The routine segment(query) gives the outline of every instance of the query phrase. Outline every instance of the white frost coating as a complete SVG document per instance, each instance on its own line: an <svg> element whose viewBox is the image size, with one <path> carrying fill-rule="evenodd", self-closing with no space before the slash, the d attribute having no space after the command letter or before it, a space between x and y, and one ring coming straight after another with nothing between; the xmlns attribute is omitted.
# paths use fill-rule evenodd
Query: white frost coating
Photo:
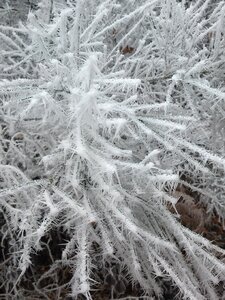
<svg viewBox="0 0 225 300"><path fill-rule="evenodd" d="M172 193L180 183L197 192L210 212L215 212L224 220L225 212L224 198L225 188L225 136L224 39L225 35L224 18L225 6L223 1L132 0L128 1L104 0L52 1L40 1L39 9L29 13L27 23L17 28L0 25L0 213L5 222L0 235L2 241L10 240L10 253L4 253L3 272L0 276L5 290L4 299L23 299L31 297L49 299L55 290L56 299L62 299L64 286L59 285L59 269L71 272L71 279L66 279L72 298L79 298L81 293L88 299L94 298L94 290L105 284L101 277L117 276L123 283L131 281L150 297L163 297L163 282L169 278L178 288L181 299L221 300L221 295L217 295L216 284L225 279L225 265L215 257L225 253L200 236L183 227L168 210L168 204L176 208L177 199ZM47 250L51 262L48 271L34 282L33 294L21 287L19 282L25 282L30 271L36 274L35 253L43 250ZM59 255L55 258L51 250L52 232L56 232L62 240L58 246ZM118 299L123 296L114 291Z"/></svg>

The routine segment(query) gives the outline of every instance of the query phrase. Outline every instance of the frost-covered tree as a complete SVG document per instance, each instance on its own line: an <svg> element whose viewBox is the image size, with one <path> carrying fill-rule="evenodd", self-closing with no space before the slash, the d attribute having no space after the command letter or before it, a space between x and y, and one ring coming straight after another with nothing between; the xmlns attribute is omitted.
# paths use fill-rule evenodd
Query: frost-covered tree
<svg viewBox="0 0 225 300"><path fill-rule="evenodd" d="M224 65L225 33L224 20L225 8L224 1L122 0L46 0L40 2L38 11L29 13L27 22L15 28L5 25L0 25L0 200L2 224L1 233L3 259L1 275L4 299L30 299L29 290L22 284L31 272L34 279L33 287L38 299L49 299L48 294L56 290L55 299L64 299L62 293L63 286L58 283L58 270L67 267L72 274L66 283L73 300L82 296L92 300L94 290L99 289L103 274L106 281L118 280L114 285L112 296L119 298L125 290L125 285L130 282L148 296L162 297L162 282L168 279L179 288L179 299L221 299L216 290L216 285L225 279L225 264L219 259L225 252L202 237L179 224L179 215L173 215L168 209L168 203L176 209L177 198L172 195L178 184L184 184L201 195L201 199L211 212L216 211L220 217L224 218L224 166L224 84L225 70ZM40 277L34 271L34 257L46 248L52 260L51 267ZM51 254L50 239L54 239L53 231L66 237L59 245L60 256L56 261Z"/></svg>

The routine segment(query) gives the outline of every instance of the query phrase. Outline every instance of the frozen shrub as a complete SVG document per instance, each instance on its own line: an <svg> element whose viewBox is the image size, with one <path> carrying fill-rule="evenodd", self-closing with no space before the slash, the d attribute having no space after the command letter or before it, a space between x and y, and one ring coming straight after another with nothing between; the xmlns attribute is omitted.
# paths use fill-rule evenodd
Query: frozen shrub
<svg viewBox="0 0 225 300"><path fill-rule="evenodd" d="M62 287L57 286L57 269L65 266L70 268L72 275L68 283L71 289L71 296L75 299L82 294L88 299L92 299L92 289L98 288L98 275L101 269L107 272L106 265L120 265L120 286L130 281L134 285L138 284L143 293L160 298L163 294L161 280L168 277L178 288L181 299L220 299L215 287L225 277L225 265L218 259L224 252L202 237L183 227L167 209L168 202L175 207L177 199L172 196L172 192L180 182L207 196L204 203L224 217L224 186L218 179L224 180L223 104L225 93L223 86L224 76L224 2L159 0L143 1L132 0L128 1L104 0L52 1L40 1L38 11L28 14L28 22L16 28L0 26L1 63L0 68L0 202L4 224L1 230L2 244L9 239L7 256L3 258L4 271L2 275L5 299L22 299L28 297L21 283L32 265L34 255L46 247L51 247L43 241L52 229L67 235L67 243L61 248L60 259L52 259L51 268L41 277L51 281L48 285L41 287L40 278L33 283L39 299L48 299L48 292L59 289L58 299L62 299L60 292ZM217 184L218 194L210 198L210 188ZM116 282L110 266L105 277ZM187 175L193 178L193 182L186 182L183 178Z"/></svg>

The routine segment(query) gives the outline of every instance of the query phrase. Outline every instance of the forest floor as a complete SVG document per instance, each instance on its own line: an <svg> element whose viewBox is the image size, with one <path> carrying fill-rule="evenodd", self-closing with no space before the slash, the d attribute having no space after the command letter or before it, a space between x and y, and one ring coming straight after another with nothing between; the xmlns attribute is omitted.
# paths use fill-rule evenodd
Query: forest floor
<svg viewBox="0 0 225 300"><path fill-rule="evenodd" d="M62 232L52 230L42 241L44 246L42 250L32 256L32 265L27 271L19 286L27 293L26 300L40 300L46 298L40 295L43 290L48 299L53 300L57 299L74 300L67 296L70 291L68 283L72 277L72 272L71 268L64 266L60 262L63 248L68 237ZM112 299L135 300L176 300L179 290L171 281L167 281L166 278L156 278L156 281L161 285L163 292L161 297L156 296L151 297L143 296L142 289L138 286L133 286L126 278L123 274L118 271L119 265L111 265L102 270L100 269L95 271L96 280L98 284L95 291L93 290L92 294L93 300L108 300ZM225 249L225 234L224 225L216 214L209 215L206 209L197 199L197 195L188 190L183 187L179 187L173 195L179 199L176 205L176 211L171 207L167 208L177 216L179 213L179 220L182 225L210 240L214 244ZM60 292L56 291L56 287L50 291L49 287L53 284L50 272L52 265L58 261L57 274L57 281ZM218 292L221 296L221 300L225 298L225 282L218 283ZM94 255L99 253L98 245L93 246ZM85 300L84 296L80 296L77 300ZM103 274L109 274L110 268L112 276L106 276ZM31 297L32 292L37 296ZM4 246L6 250L8 246L5 244Z"/></svg>

